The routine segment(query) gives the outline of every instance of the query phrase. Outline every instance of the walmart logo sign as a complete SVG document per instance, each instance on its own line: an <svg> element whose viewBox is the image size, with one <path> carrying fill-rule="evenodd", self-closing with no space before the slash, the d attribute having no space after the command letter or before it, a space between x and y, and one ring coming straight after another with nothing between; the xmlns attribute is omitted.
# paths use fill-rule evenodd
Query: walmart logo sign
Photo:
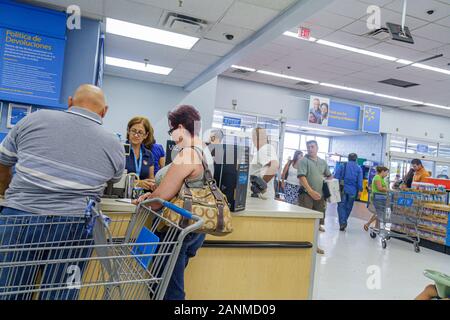
<svg viewBox="0 0 450 320"><path fill-rule="evenodd" d="M381 108L377 107L369 106L364 106L363 129L363 131L370 133L380 133L381 112Z"/></svg>

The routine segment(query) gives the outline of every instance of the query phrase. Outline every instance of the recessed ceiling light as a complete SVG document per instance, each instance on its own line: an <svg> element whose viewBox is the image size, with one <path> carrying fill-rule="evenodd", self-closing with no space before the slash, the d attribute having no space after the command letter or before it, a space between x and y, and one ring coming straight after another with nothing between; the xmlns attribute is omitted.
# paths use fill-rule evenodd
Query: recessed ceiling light
<svg viewBox="0 0 450 320"><path fill-rule="evenodd" d="M301 78L277 73L267 71L263 70L258 70L255 72L262 74L278 77L292 80L296 81L300 81L309 83L314 84L319 84L319 82L318 81Z"/></svg>
<svg viewBox="0 0 450 320"><path fill-rule="evenodd" d="M317 41L317 43L328 46L336 48L353 52L378 58L391 61L395 61L399 59L391 56L381 54L374 52L361 49L332 42L321 39Z"/></svg>
<svg viewBox="0 0 450 320"><path fill-rule="evenodd" d="M136 24L114 19L110 18L106 18L106 32L112 34L145 41L189 50L196 44L199 38L189 36L167 31Z"/></svg>
<svg viewBox="0 0 450 320"><path fill-rule="evenodd" d="M242 66L234 65L232 65L231 68L238 69L246 71L255 72L256 70L257 69Z"/></svg>
<svg viewBox="0 0 450 320"><path fill-rule="evenodd" d="M165 75L170 74L173 69L171 68L147 64L140 62L133 61L122 59L106 56L105 59L105 64L118 67L140 71L158 74Z"/></svg>
<svg viewBox="0 0 450 320"><path fill-rule="evenodd" d="M317 41L317 39L313 37L308 38L310 39L303 38L298 36L298 34L290 31L287 31L283 33L283 35L295 38L302 40L313 42Z"/></svg>
<svg viewBox="0 0 450 320"><path fill-rule="evenodd" d="M315 131L331 133L341 134L345 134L344 132L331 130L324 129L320 129L311 127L301 127L301 129Z"/></svg>

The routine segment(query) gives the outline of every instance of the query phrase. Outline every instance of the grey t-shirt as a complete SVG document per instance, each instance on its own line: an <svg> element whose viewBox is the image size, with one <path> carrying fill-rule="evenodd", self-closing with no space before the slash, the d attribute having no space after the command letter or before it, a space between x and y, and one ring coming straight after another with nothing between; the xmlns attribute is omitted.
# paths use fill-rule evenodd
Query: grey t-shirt
<svg viewBox="0 0 450 320"><path fill-rule="evenodd" d="M84 213L87 197L98 199L102 196L107 182L111 180L115 182L119 181L125 168L125 155L123 146L115 135L105 130L102 126L101 116L82 108L73 107L67 112L43 110L32 113L21 121L13 128L0 146L0 163L6 166L15 166L15 173L6 193L4 206L35 214L76 215Z"/></svg>
<svg viewBox="0 0 450 320"><path fill-rule="evenodd" d="M316 160L311 159L307 154L300 162L298 172L298 178L303 176L307 178L308 183L313 190L323 195L323 189L322 191L323 185L324 177L328 177L332 175L329 169L328 165L326 161L320 158Z"/></svg>

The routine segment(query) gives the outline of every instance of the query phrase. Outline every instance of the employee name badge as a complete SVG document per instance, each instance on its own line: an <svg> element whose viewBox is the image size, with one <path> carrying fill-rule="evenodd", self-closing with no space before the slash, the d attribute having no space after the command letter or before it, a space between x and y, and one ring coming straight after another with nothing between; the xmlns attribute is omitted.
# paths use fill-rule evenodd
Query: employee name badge
<svg viewBox="0 0 450 320"><path fill-rule="evenodd" d="M144 160L143 163L146 167L148 165L148 161L146 160Z"/></svg>

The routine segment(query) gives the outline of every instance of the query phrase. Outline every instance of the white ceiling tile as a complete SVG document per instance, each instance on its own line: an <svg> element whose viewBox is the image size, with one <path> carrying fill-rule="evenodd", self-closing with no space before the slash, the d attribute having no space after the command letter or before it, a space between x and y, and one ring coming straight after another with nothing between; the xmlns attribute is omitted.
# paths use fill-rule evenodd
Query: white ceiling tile
<svg viewBox="0 0 450 320"><path fill-rule="evenodd" d="M383 42L370 47L369 50L387 55L393 56L398 58L416 61L428 57L425 53L411 49L405 48L405 47L387 43Z"/></svg>
<svg viewBox="0 0 450 320"><path fill-rule="evenodd" d="M347 61L348 61L365 65L370 66L379 66L390 63L389 62L389 61L360 54L356 53L350 53L341 58Z"/></svg>
<svg viewBox="0 0 450 320"><path fill-rule="evenodd" d="M314 55L318 53L335 58L343 57L347 55L348 55L348 51L343 50L331 47L318 44L314 43L308 43L308 45L303 49L300 51L304 54L308 53L312 55Z"/></svg>
<svg viewBox="0 0 450 320"><path fill-rule="evenodd" d="M295 0L275 0L277 1L271 0L238 0L245 3L251 4L262 7L279 11L281 11L287 8L297 1Z"/></svg>
<svg viewBox="0 0 450 320"><path fill-rule="evenodd" d="M355 63L351 61L340 59L336 59L332 61L319 67L326 70L329 70L336 73L347 74L353 73L353 72L365 70L367 67L366 65Z"/></svg>
<svg viewBox="0 0 450 320"><path fill-rule="evenodd" d="M158 8L147 5L141 3L133 2L126 0L105 0L104 12L106 17L112 18L135 23L152 27L157 27L159 23L160 19L163 14L163 9Z"/></svg>
<svg viewBox="0 0 450 320"><path fill-rule="evenodd" d="M304 23L312 26L316 26L316 25L325 27L333 29L333 30L337 30L353 22L354 19L334 14L325 11L321 11L308 18Z"/></svg>
<svg viewBox="0 0 450 320"><path fill-rule="evenodd" d="M435 41L424 38L419 36L415 36L414 39L414 44L398 41L390 39L386 41L388 43L404 47L409 49L413 49L418 51L425 52L441 47L443 44L440 42Z"/></svg>
<svg viewBox="0 0 450 320"><path fill-rule="evenodd" d="M216 62L220 59L220 57L213 55L197 52L191 51L186 54L185 59L187 61L193 62L195 63L211 65Z"/></svg>
<svg viewBox="0 0 450 320"><path fill-rule="evenodd" d="M370 46L372 46L380 42L378 41L367 37L354 35L341 31L336 31L336 32L329 35L322 39L329 41L335 42L341 44L358 48L366 48Z"/></svg>
<svg viewBox="0 0 450 320"><path fill-rule="evenodd" d="M118 76L138 80L156 82L161 83L166 80L168 76L160 75L155 74L146 72L139 71L127 69L115 67L106 65L105 68L105 74L110 75Z"/></svg>
<svg viewBox="0 0 450 320"><path fill-rule="evenodd" d="M381 7L382 7L394 1L395 0L357 0L360 2L364 3L368 5L375 5Z"/></svg>
<svg viewBox="0 0 450 320"><path fill-rule="evenodd" d="M204 38L222 42L227 43L233 44L235 45L245 40L255 32L253 30L237 27L238 26L229 25L222 23L218 23L211 28L204 36ZM225 34L230 34L234 36L233 40L228 40L225 36Z"/></svg>
<svg viewBox="0 0 450 320"><path fill-rule="evenodd" d="M82 10L82 14L88 13L93 14L96 16L102 16L103 14L103 1L81 0L45 0L37 2L48 4L61 8L65 8L64 9L71 5L78 5Z"/></svg>
<svg viewBox="0 0 450 320"><path fill-rule="evenodd" d="M450 43L450 28L431 23L423 27L417 29L413 31L413 36L417 35L418 36L425 38L443 43L448 44Z"/></svg>
<svg viewBox="0 0 450 320"><path fill-rule="evenodd" d="M450 27L450 15L446 17L435 22L437 24L442 25L448 27Z"/></svg>
<svg viewBox="0 0 450 320"><path fill-rule="evenodd" d="M189 72L184 70L178 69L180 68L176 68L166 77L171 79L174 78L181 79L190 80L196 77L200 73L196 72Z"/></svg>
<svg viewBox="0 0 450 320"><path fill-rule="evenodd" d="M430 0L411 0L413 1L408 1L407 14L416 18L428 21L435 21L444 17L450 15L450 6L438 1ZM387 8L400 13L403 11L403 0L396 0L386 6ZM427 14L428 9L436 11L431 15Z"/></svg>
<svg viewBox="0 0 450 320"><path fill-rule="evenodd" d="M192 49L193 51L198 52L206 53L218 56L225 56L234 47L233 45L220 42L206 39L201 39L201 40L197 42L195 46Z"/></svg>
<svg viewBox="0 0 450 320"><path fill-rule="evenodd" d="M207 5L205 5L205 0L195 0L183 1L182 7L179 6L179 1L171 0L133 0L134 2L138 2L142 3L167 10L173 12L180 13L186 15L192 16L196 18L206 19L207 21L215 23L219 20L232 4L235 0L208 0Z"/></svg>
<svg viewBox="0 0 450 320"><path fill-rule="evenodd" d="M291 51L295 50L297 51L301 51L308 47L311 44L307 41L282 35L281 35L265 46L261 48L264 49L272 46L272 49L269 49L269 51L273 51L278 47L279 50L287 50Z"/></svg>
<svg viewBox="0 0 450 320"><path fill-rule="evenodd" d="M278 11L273 10L241 2L235 2L230 8L222 19L221 22L223 23L240 27L256 31L258 30L278 15Z"/></svg>
<svg viewBox="0 0 450 320"><path fill-rule="evenodd" d="M359 19L367 14L367 5L357 1L358 0L341 0L333 2L329 5L324 8L325 11L329 12L343 16L355 19Z"/></svg>
<svg viewBox="0 0 450 320"><path fill-rule="evenodd" d="M401 13L384 8L382 8L381 11L381 24L384 28L385 27L387 22L398 24L401 24L402 20L402 15ZM407 15L406 20L406 26L411 30L421 27L429 23L429 22L424 20L418 19ZM366 18L361 20L366 22Z"/></svg>
<svg viewBox="0 0 450 320"><path fill-rule="evenodd" d="M181 61L180 61L176 67L176 69L183 70L188 71L186 72L200 73L204 71L208 66L204 64L199 64L183 60Z"/></svg>

